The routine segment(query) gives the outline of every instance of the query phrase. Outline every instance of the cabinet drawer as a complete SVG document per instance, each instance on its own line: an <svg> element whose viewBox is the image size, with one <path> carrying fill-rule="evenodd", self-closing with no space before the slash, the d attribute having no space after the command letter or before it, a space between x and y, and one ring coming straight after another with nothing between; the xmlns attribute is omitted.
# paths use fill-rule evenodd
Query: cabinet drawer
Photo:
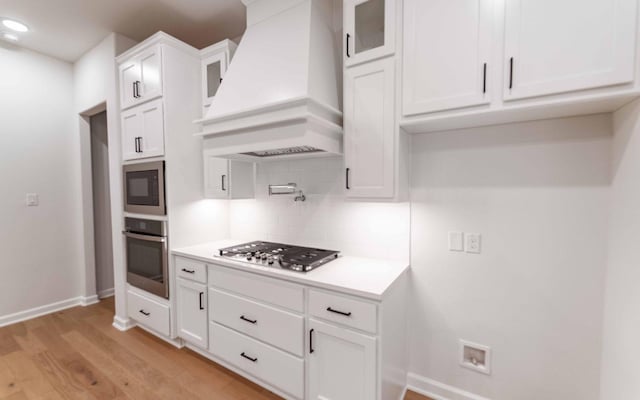
<svg viewBox="0 0 640 400"><path fill-rule="evenodd" d="M247 335L302 357L304 353L304 320L302 316L287 312L240 297L214 289L209 289L209 302L210 318L214 321L241 332Z"/></svg>
<svg viewBox="0 0 640 400"><path fill-rule="evenodd" d="M211 265L209 268L209 284L216 287L264 302L296 311L302 313L304 310L304 291L302 287L277 280L263 277L256 274L233 270L219 266Z"/></svg>
<svg viewBox="0 0 640 400"><path fill-rule="evenodd" d="M141 324L157 332L166 336L170 336L170 314L169 307L129 290L127 293L127 308L129 316Z"/></svg>
<svg viewBox="0 0 640 400"><path fill-rule="evenodd" d="M191 280L202 283L206 284L207 280L206 268L206 264L201 262L189 259L188 258L176 257L176 273L178 277Z"/></svg>
<svg viewBox="0 0 640 400"><path fill-rule="evenodd" d="M309 311L310 315L372 333L377 333L377 307L375 304L349 297L315 290L309 290Z"/></svg>
<svg viewBox="0 0 640 400"><path fill-rule="evenodd" d="M216 356L234 365L261 380L297 398L304 398L304 360L293 356L215 323L210 322L210 351Z"/></svg>

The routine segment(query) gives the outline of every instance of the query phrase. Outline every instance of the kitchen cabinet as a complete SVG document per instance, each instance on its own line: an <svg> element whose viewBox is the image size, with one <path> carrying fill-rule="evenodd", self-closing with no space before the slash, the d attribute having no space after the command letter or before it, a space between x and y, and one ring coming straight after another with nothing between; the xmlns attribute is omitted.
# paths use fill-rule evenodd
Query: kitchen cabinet
<svg viewBox="0 0 640 400"><path fill-rule="evenodd" d="M504 100L521 99L627 83L633 81L636 43L637 0L564 0L560 2L551 0L510 0L506 2L505 31Z"/></svg>
<svg viewBox="0 0 640 400"><path fill-rule="evenodd" d="M387 56L394 53L395 47L395 1L389 0L345 0L343 5L344 37L344 66L350 66Z"/></svg>
<svg viewBox="0 0 640 400"><path fill-rule="evenodd" d="M140 324L165 337L170 334L170 309L169 305L164 303L164 299L161 299L146 292L129 287L127 291L127 312L128 316Z"/></svg>
<svg viewBox="0 0 640 400"><path fill-rule="evenodd" d="M395 181L396 139L398 134L395 124L395 67L393 58L388 58L345 69L344 84L344 138L345 178L346 197L351 198L390 198L394 196Z"/></svg>
<svg viewBox="0 0 640 400"><path fill-rule="evenodd" d="M202 87L202 95L203 115L205 115L223 79L227 69L235 53L237 46L233 41L226 39L205 48L200 51L201 61Z"/></svg>
<svg viewBox="0 0 640 400"><path fill-rule="evenodd" d="M119 69L121 105L121 109L125 109L130 107L153 99L162 96L163 89L162 80L162 53L160 45L156 45L143 51L120 64Z"/></svg>
<svg viewBox="0 0 640 400"><path fill-rule="evenodd" d="M492 46L496 39L493 35L494 0L405 0L403 12L403 44L402 109L404 116L486 104L491 101L490 73L495 67L491 64Z"/></svg>
<svg viewBox="0 0 640 400"><path fill-rule="evenodd" d="M202 284L182 278L178 278L177 283L177 314L179 336L185 340L201 348L208 348L208 343L207 299L207 292L206 285Z"/></svg>
<svg viewBox="0 0 640 400"><path fill-rule="evenodd" d="M405 376L408 363L404 337L406 332L406 268L401 264L385 266L393 269L402 267L398 275L384 273L383 282L379 282L385 289L373 298L360 296L367 294L356 286L345 285L345 271L349 276L349 261L339 268L335 283L331 281L330 274L324 276L320 285L312 275L284 276L260 266L254 271L252 267L242 268L236 260L229 265L221 259L203 254L219 254L216 249L199 247L174 252L178 267L174 272L178 277L182 268L197 270L205 262L207 267L206 277L208 294L208 347L205 351L201 345L195 344L192 335L196 328L179 329L177 336L185 340L188 347L289 400L314 399L384 400L400 398L406 384L400 377ZM177 310L179 322L190 319L179 315L184 312L190 313L194 307L182 307L189 301L183 301L180 294ZM203 285L196 284L192 290L199 295ZM197 321L198 329L204 329L200 315ZM185 279L177 278L180 291ZM374 271L369 277L369 283L377 275ZM376 261L370 267L376 269ZM199 276L198 272L188 276ZM339 262L345 262L346 256Z"/></svg>
<svg viewBox="0 0 640 400"><path fill-rule="evenodd" d="M121 112L121 117L123 160L131 160L159 156L164 155L164 124L163 105L162 98Z"/></svg>
<svg viewBox="0 0 640 400"><path fill-rule="evenodd" d="M208 156L205 152L204 157L204 187L205 197L209 198L224 199L246 199L254 197L255 185L255 163L225 159Z"/></svg>
<svg viewBox="0 0 640 400"><path fill-rule="evenodd" d="M363 400L376 399L377 375L376 339L373 337L325 323L311 317L308 324L309 330L309 347L308 388L310 400L321 400L325 399L338 400Z"/></svg>

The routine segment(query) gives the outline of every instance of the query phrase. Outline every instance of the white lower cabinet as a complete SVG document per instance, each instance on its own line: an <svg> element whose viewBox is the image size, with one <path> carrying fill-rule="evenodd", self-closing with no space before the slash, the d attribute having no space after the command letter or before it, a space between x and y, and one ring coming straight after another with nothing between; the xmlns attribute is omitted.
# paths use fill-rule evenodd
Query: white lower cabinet
<svg viewBox="0 0 640 400"><path fill-rule="evenodd" d="M210 351L216 356L234 365L253 376L282 391L299 399L304 397L304 360L276 349L268 345L232 330L216 323L211 323L210 328L211 344Z"/></svg>
<svg viewBox="0 0 640 400"><path fill-rule="evenodd" d="M177 292L178 326L179 336L183 339L199 347L207 349L208 344L207 323L207 292L206 285L180 278L177 281Z"/></svg>
<svg viewBox="0 0 640 400"><path fill-rule="evenodd" d="M177 279L178 317L178 335L190 345L203 349L200 353L230 368L288 400L395 400L401 398L405 383L397 376L405 376L407 364L404 338L406 321L405 284L404 278L393 284L380 302L338 291L325 289L209 263L206 272L206 285L181 277ZM177 256L180 261L175 272L198 265L199 261Z"/></svg>
<svg viewBox="0 0 640 400"><path fill-rule="evenodd" d="M367 400L376 399L377 375L377 363L376 338L310 318L308 326L309 330L308 384L309 400Z"/></svg>
<svg viewBox="0 0 640 400"><path fill-rule="evenodd" d="M136 291L129 289L127 292L127 306L128 316L140 324L164 336L169 336L170 332L170 310L169 305L164 304Z"/></svg>

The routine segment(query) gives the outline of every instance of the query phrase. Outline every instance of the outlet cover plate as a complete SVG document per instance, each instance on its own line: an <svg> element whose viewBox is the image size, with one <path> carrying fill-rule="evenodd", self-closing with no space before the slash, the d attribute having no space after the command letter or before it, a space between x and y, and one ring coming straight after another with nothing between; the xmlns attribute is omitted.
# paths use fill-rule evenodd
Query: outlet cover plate
<svg viewBox="0 0 640 400"><path fill-rule="evenodd" d="M464 248L465 252L478 254L481 253L481 235L478 233L465 233Z"/></svg>

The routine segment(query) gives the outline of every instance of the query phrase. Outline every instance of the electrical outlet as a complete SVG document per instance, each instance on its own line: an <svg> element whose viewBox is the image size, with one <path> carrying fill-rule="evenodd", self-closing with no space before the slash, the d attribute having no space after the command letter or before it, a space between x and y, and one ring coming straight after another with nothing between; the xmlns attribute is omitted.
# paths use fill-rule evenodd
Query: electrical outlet
<svg viewBox="0 0 640 400"><path fill-rule="evenodd" d="M39 198L38 194L34 193L27 193L26 196L26 205L30 207L37 206L39 205Z"/></svg>
<svg viewBox="0 0 640 400"><path fill-rule="evenodd" d="M474 253L478 254L481 253L481 235L476 233L466 233L465 236L464 250L468 253Z"/></svg>
<svg viewBox="0 0 640 400"><path fill-rule="evenodd" d="M451 251L455 251L460 252L464 251L464 233L462 232L449 232L449 250Z"/></svg>

